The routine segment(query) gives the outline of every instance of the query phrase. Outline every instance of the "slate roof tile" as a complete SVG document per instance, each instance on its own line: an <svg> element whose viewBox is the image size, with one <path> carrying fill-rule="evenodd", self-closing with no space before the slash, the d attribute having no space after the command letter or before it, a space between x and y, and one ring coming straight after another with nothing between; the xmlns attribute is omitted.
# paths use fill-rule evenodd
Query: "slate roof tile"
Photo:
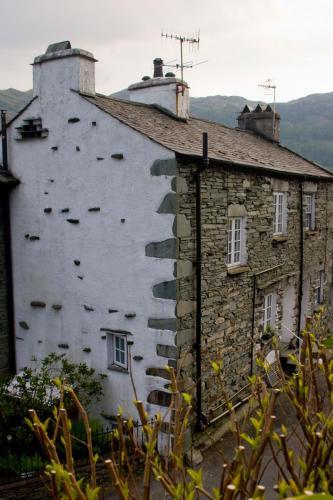
<svg viewBox="0 0 333 500"><path fill-rule="evenodd" d="M224 125L192 117L185 121L174 117L157 107L108 97L98 94L94 96L79 94L84 98L118 120L150 138L152 140L179 154L200 157L202 153L202 133L207 131L209 139L209 148L208 153L210 159L235 164L239 166L261 168L275 172L314 177L320 177L333 181L333 173L278 144L263 138L252 132L228 127Z"/></svg>

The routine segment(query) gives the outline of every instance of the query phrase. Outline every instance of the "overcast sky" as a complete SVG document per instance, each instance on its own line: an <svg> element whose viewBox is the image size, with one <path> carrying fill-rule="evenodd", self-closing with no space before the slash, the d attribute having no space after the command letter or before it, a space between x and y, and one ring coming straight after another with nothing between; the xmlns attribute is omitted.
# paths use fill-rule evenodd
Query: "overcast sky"
<svg viewBox="0 0 333 500"><path fill-rule="evenodd" d="M156 57L162 57L164 61L179 60L179 43L163 40L160 35L162 29L170 33L193 34L200 28L200 49L187 47L185 51L185 61L209 61L185 72L185 78L191 86L191 96L224 95L239 95L253 99L272 100L257 84L271 77L277 85L277 101L286 101L313 93L333 91L332 49L333 45L333 0L93 0L0 0L0 89L13 87L24 91L32 87L31 66L34 56L44 53L49 43L68 39L76 47L91 51L99 61L96 66L96 87L98 91L107 94L120 90L137 81L144 75L152 75L152 60Z"/></svg>

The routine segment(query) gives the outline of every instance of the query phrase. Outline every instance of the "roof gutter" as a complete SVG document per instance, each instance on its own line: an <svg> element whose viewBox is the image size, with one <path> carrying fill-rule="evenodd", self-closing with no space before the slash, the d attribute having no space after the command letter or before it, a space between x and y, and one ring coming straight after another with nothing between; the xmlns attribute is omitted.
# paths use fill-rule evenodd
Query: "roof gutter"
<svg viewBox="0 0 333 500"><path fill-rule="evenodd" d="M317 176L309 174L301 174L294 172L288 172L284 170L274 170L267 166L261 166L243 163L239 163L228 160L224 160L212 158L210 158L210 162L214 162L211 166L211 168L218 168L218 165L228 167L246 173L250 171L257 174L262 175L269 175L273 177L280 177L296 178L303 181L312 181L333 182L333 172L326 171L332 175L330 176ZM190 160L195 159L201 158L201 156L193 154L194 155L180 153L176 153L179 155Z"/></svg>

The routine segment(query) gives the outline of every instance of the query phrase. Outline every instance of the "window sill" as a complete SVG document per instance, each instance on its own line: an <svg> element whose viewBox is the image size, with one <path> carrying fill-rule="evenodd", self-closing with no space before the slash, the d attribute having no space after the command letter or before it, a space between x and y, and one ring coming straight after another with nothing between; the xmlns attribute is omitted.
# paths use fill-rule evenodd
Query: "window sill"
<svg viewBox="0 0 333 500"><path fill-rule="evenodd" d="M119 366L115 364L113 364L108 366L108 370L117 371L117 372L126 373L128 374L129 372L127 368L124 368Z"/></svg>
<svg viewBox="0 0 333 500"><path fill-rule="evenodd" d="M289 239L288 238L286 235L273 235L273 239L272 237L273 242L285 242Z"/></svg>
<svg viewBox="0 0 333 500"><path fill-rule="evenodd" d="M316 230L311 230L307 229L306 231L305 229L305 236L310 237L318 234L318 231Z"/></svg>
<svg viewBox="0 0 333 500"><path fill-rule="evenodd" d="M235 275L244 273L250 271L250 268L247 266L241 265L239 266L231 267L227 269L227 274L230 275Z"/></svg>

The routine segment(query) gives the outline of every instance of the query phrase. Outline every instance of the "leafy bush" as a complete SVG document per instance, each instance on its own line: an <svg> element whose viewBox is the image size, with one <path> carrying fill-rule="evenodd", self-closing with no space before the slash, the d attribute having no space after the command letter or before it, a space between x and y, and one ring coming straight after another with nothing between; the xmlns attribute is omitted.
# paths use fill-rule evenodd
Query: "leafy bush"
<svg viewBox="0 0 333 500"><path fill-rule="evenodd" d="M0 385L0 446L2 451L10 453L22 448L41 449L24 422L30 408L35 408L44 420L52 415L52 409L59 403L60 393L53 380L58 378L76 391L85 405L89 405L92 401L100 400L103 394L102 381L105 375L97 374L94 369L90 368L84 363L73 363L67 360L65 356L52 353L41 360L33 360L34 366L25 368L11 381L2 381Z"/></svg>
<svg viewBox="0 0 333 500"><path fill-rule="evenodd" d="M266 492L261 480L269 462L275 462L277 498L307 498L310 494L315 499L333 500L333 353L331 348L327 348L327 326L323 320L323 314L318 313L304 331L299 356L290 355L295 364L295 372L290 378L286 378L280 365L280 383L278 389L270 389L265 382L265 371L269 369L264 359L258 359L258 373L250 377L251 393L247 410L242 421L238 420L224 387L223 366L221 361L211 363L230 413L230 428L235 440L233 457L221 461L220 476L217 480L217 487L210 491L204 485L202 470L187 467L184 458L185 436L191 421L192 403L190 394L183 393L172 368L168 368L171 376L170 384L171 402L168 412L169 422L158 415L154 422L149 422L142 401L134 400L143 428L146 442L142 445L133 431L133 420L124 420L119 413L113 437L117 443L110 456L104 463L118 497L123 500L134 499L151 500L151 484L153 478L159 482L167 497L179 500L193 500L200 497L212 500L228 500L263 499ZM45 469L50 482L50 490L54 498L97 500L99 493L96 472L96 463L101 459L94 454L90 427L87 414L71 387L61 386L61 393L66 394L81 414L86 434L86 447L90 462L90 477L85 483L77 478L72 453L71 425L66 409L61 407L53 413L56 432L49 433L48 422L42 422L34 409L30 411L30 425L44 447L49 463ZM283 425L277 425L275 411L281 395L289 400L291 406L296 415L296 425L288 429ZM135 454L145 464L141 484L134 478L132 462L128 453L128 442ZM169 431L168 455L163 457L158 453L157 444L162 431L164 436ZM63 459L59 453L59 443L64 443L66 455ZM300 443L296 448L292 436Z"/></svg>

